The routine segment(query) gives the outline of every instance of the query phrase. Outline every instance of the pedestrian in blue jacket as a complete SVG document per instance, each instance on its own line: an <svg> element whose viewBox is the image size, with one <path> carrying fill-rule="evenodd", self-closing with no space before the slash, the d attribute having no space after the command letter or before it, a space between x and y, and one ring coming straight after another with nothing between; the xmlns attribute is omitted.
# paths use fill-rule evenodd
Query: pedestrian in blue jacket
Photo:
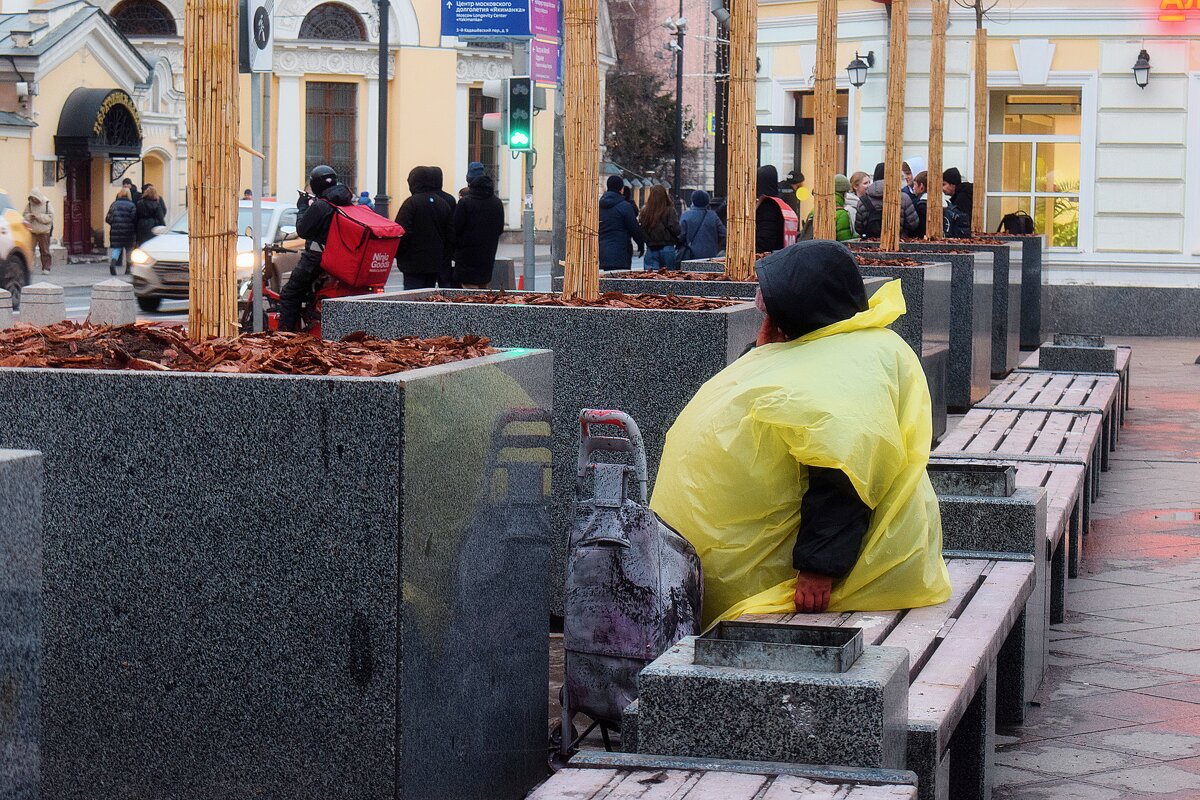
<svg viewBox="0 0 1200 800"><path fill-rule="evenodd" d="M721 252L726 235L726 227L714 210L710 209L710 196L704 190L697 190L691 194L691 207L685 211L680 220L681 234L680 260L713 258Z"/></svg>
<svg viewBox="0 0 1200 800"><path fill-rule="evenodd" d="M620 194L625 182L619 175L612 175L606 180L607 191L600 197L599 224L599 267L606 270L629 270L632 265L633 248L631 242L637 242L639 254L644 252L645 238L633 206Z"/></svg>

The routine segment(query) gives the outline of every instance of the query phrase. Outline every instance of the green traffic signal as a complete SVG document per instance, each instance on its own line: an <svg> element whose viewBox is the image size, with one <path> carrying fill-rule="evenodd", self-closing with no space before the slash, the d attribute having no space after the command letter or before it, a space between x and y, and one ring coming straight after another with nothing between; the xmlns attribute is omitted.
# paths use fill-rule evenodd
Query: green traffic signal
<svg viewBox="0 0 1200 800"><path fill-rule="evenodd" d="M509 137L508 145L511 150L527 151L532 149L532 133L531 126L533 114L532 82L529 77L513 77L508 80L508 90L507 117Z"/></svg>
<svg viewBox="0 0 1200 800"><path fill-rule="evenodd" d="M517 131L512 134L510 140L510 145L513 147L526 147L529 143L529 138L527 134Z"/></svg>

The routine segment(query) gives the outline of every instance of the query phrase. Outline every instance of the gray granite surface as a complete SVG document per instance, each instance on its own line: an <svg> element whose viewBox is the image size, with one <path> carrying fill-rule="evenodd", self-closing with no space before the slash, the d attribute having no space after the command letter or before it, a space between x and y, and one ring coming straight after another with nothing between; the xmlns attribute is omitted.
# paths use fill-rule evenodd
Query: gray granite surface
<svg viewBox="0 0 1200 800"><path fill-rule="evenodd" d="M402 798L406 800L518 799L545 775L548 667L545 578L550 532L545 511L552 367L550 352L512 352L380 378L358 378L0 369L0 402L8 416L0 444L42 450L46 467L42 797L64 800L107 798Z"/></svg>
<svg viewBox="0 0 1200 800"><path fill-rule="evenodd" d="M629 294L669 294L688 296L753 300L758 287L757 282L664 280L650 277L640 271L601 273L600 292L619 292ZM867 297L871 296L887 281L883 279L864 280ZM558 292L562 291L563 278L553 278L553 291Z"/></svg>
<svg viewBox="0 0 1200 800"><path fill-rule="evenodd" d="M1022 350L1036 350L1042 341L1042 289L1044 257L1047 245L1045 235L1020 236L1001 234L989 234L990 238L1019 243L1021 247L1021 311L1020 346Z"/></svg>
<svg viewBox="0 0 1200 800"><path fill-rule="evenodd" d="M13 298L11 293L6 290L0 289L0 330L12 327L14 322L13 307Z"/></svg>
<svg viewBox="0 0 1200 800"><path fill-rule="evenodd" d="M686 638L646 668L639 677L638 752L663 756L739 759L842 766L904 769L908 708L908 652L901 648L867 647L856 663L845 673L794 672L710 667L694 665L694 637Z"/></svg>
<svg viewBox="0 0 1200 800"><path fill-rule="evenodd" d="M949 332L949 357L946 386L947 405L954 413L962 412L987 394L990 388L992 341L993 266L990 254L907 252L875 252L869 257L888 258L904 258L924 262L949 262L951 269Z"/></svg>
<svg viewBox="0 0 1200 800"><path fill-rule="evenodd" d="M948 424L948 412L946 398L947 373L949 366L949 347L943 344L925 346L921 355L922 366L930 393L933 434L934 441L938 440L945 434Z"/></svg>
<svg viewBox="0 0 1200 800"><path fill-rule="evenodd" d="M561 615L566 547L575 510L575 474L579 442L579 413L582 408L614 408L632 415L644 435L650 479L654 481L668 428L703 383L738 358L755 339L763 316L750 302L711 311L681 311L419 302L435 292L421 290L326 302L323 313L324 336L333 339L360 330L382 337L478 334L489 337L497 347L541 347L554 351L554 486L553 517L555 534L550 574L552 610Z"/></svg>
<svg viewBox="0 0 1200 800"><path fill-rule="evenodd" d="M136 322L137 308L132 284L116 278L110 278L94 285L92 289L90 310L88 317L91 323L98 325L128 325Z"/></svg>
<svg viewBox="0 0 1200 800"><path fill-rule="evenodd" d="M1048 285L1043 286L1043 333L1058 331L1102 331L1111 336L1161 336L1200 337L1200 315L1195 312L1200 306L1200 288L1190 287L1095 285Z"/></svg>
<svg viewBox="0 0 1200 800"><path fill-rule="evenodd" d="M54 324L63 320L65 315L64 289L60 286L43 281L27 285L21 293L21 315L20 322L30 325L42 326Z"/></svg>
<svg viewBox="0 0 1200 800"><path fill-rule="evenodd" d="M41 717L39 693L42 644L42 530L43 468L41 454L27 451L0 450L0 796L8 800L38 800L41 796Z"/></svg>
<svg viewBox="0 0 1200 800"><path fill-rule="evenodd" d="M1012 667L1002 671L998 678L999 718L1010 725L1023 722L1026 704L1031 702L1044 678L1047 664L1051 600L1047 530L1047 492L1040 488L1015 488L1011 495L1003 497L938 493L942 523L943 551L957 555L984 554L1005 554L1029 559L1034 563L1035 587L1027 602L1022 622L1011 634L1005 646Z"/></svg>
<svg viewBox="0 0 1200 800"><path fill-rule="evenodd" d="M942 463L935 462L928 465L927 469L934 491L940 495L965 495L985 497L1012 497L1016 488L1016 465L999 465L973 464L956 462Z"/></svg>
<svg viewBox="0 0 1200 800"><path fill-rule="evenodd" d="M1116 345L1092 346L1058 345L1052 342L1046 342L1040 347L1038 368L1042 370L1055 371L1088 372L1099 372L1104 373L1115 372L1117 367L1116 363L1117 349Z"/></svg>
<svg viewBox="0 0 1200 800"><path fill-rule="evenodd" d="M939 733L936 726L923 722L909 725L907 741L907 767L918 775L918 800L989 800L994 767L997 677L997 667L992 664L963 714L945 752L939 746Z"/></svg>

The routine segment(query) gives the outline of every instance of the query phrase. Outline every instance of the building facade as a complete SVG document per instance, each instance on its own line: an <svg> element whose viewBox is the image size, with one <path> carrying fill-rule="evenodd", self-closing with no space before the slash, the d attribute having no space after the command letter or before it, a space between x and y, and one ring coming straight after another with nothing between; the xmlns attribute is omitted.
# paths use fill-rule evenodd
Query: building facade
<svg viewBox="0 0 1200 800"><path fill-rule="evenodd" d="M438 0L392 0L389 27L390 56L384 82L388 100L388 174L382 186L377 166L380 98L378 5L372 0L280 0L275 7L274 72L267 77L264 104L265 193L289 200L305 185L308 171L318 163L330 163L355 191L387 189L393 212L408 194L407 175L415 165L442 166L447 192L458 192L470 161L483 161L496 179L512 228L520 227L524 193L522 167L483 125L482 114L495 109L495 100L483 96L483 81L513 75L513 44L505 42L469 43L441 36ZM0 8L0 62L0 154L9 156L1 187L17 200L37 188L51 199L58 221L53 240L75 255L103 248L104 213L124 178L156 185L168 205L168 220L184 212L188 177L183 62L184 0L114 0L31 3L8 0ZM552 218L553 108L535 120L534 144L545 157L538 159L533 180L536 227L549 230ZM250 79L242 76L239 140L251 143ZM605 7L599 20L602 75L616 60ZM243 185L250 189L251 157L242 155Z"/></svg>
<svg viewBox="0 0 1200 800"><path fill-rule="evenodd" d="M1030 214L1050 242L1048 281L1053 283L1200 288L1200 38L1200 5L1166 0L1051 0L1035 3L1002 0L988 16L988 175L972 175L974 13L952 4L948 31L944 163L988 190L987 229L995 230L1003 214L1020 209ZM775 163L783 173L797 166L812 176L811 98L815 57L815 2L759 0L759 75L757 99L762 163ZM884 6L870 0L843 0L839 5L840 171L871 170L883 155L888 74L888 16ZM927 156L931 12L928 0L911 0L904 156ZM844 68L858 53L875 61L864 87L851 87ZM1151 75L1145 89L1135 83L1132 68L1143 48L1151 58Z"/></svg>

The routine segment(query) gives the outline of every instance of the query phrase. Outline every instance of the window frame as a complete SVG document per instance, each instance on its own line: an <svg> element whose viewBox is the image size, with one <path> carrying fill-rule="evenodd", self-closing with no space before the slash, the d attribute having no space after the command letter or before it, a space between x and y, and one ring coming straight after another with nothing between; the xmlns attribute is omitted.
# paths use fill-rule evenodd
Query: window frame
<svg viewBox="0 0 1200 800"><path fill-rule="evenodd" d="M304 147L305 175L309 174L314 167L322 163L327 164L335 169L340 180L348 186L357 188L359 163L359 87L357 83L342 81L314 81L305 81L304 89L305 105L304 114L305 126ZM330 130L336 117L346 118L350 123L349 160L332 158L333 137ZM330 91L349 91L354 101L347 107L334 105L328 96ZM314 140L323 146L323 156L310 164L309 146ZM310 92L318 86L326 95L324 103L319 105L312 103ZM322 122L320 134L316 132L314 122Z"/></svg>
<svg viewBox="0 0 1200 800"><path fill-rule="evenodd" d="M365 43L369 41L369 31L366 22L361 15L352 7L336 0L331 0L319 4L306 13L301 22L297 38L302 41L357 42ZM357 28L358 38L341 38L337 37L305 35L305 27L310 24L310 18L320 13L327 13L335 9L340 13L345 13L345 20L352 20ZM311 23L314 27L319 24L320 19Z"/></svg>

